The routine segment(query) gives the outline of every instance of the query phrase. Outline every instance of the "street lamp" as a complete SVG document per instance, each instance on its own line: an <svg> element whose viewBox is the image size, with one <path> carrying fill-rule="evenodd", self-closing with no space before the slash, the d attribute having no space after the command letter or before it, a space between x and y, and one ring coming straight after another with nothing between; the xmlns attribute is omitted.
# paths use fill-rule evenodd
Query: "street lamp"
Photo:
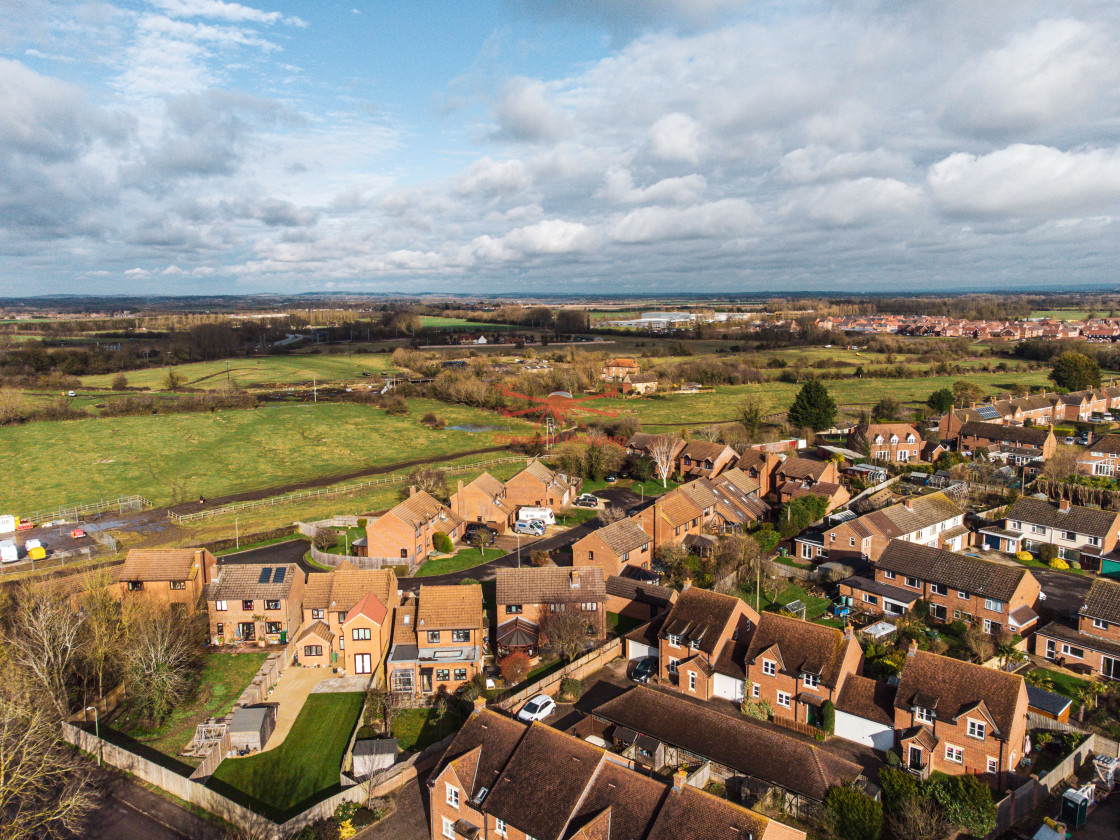
<svg viewBox="0 0 1120 840"><path fill-rule="evenodd" d="M99 735L99 728L98 711L95 706L90 706L85 709L87 720L88 723L88 714L91 710L94 714L95 722L95 737L98 742L98 766L100 767L102 763L102 744Z"/></svg>
<svg viewBox="0 0 1120 840"><path fill-rule="evenodd" d="M520 531L515 533L517 540L517 568L520 569Z"/></svg>

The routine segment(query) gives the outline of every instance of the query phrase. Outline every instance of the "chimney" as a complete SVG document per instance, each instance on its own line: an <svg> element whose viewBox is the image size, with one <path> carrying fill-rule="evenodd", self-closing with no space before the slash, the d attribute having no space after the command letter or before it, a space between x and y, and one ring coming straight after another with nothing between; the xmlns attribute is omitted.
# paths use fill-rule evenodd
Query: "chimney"
<svg viewBox="0 0 1120 840"><path fill-rule="evenodd" d="M1059 503L1059 511L1063 513L1068 512L1071 508L1071 502L1067 499L1061 499Z"/></svg>
<svg viewBox="0 0 1120 840"><path fill-rule="evenodd" d="M487 700L486 695L480 695L473 700L473 714L477 714L486 708Z"/></svg>
<svg viewBox="0 0 1120 840"><path fill-rule="evenodd" d="M409 498L414 497L418 491L416 485L409 485Z"/></svg>
<svg viewBox="0 0 1120 840"><path fill-rule="evenodd" d="M907 497L909 498L904 499L903 504L906 509L912 511L914 508L914 499Z"/></svg>
<svg viewBox="0 0 1120 840"><path fill-rule="evenodd" d="M844 631L844 635L845 639L851 639L853 636L853 625L851 621L845 622Z"/></svg>
<svg viewBox="0 0 1120 840"><path fill-rule="evenodd" d="M911 658L915 655L918 650L918 645L916 640L911 640L907 652L907 657Z"/></svg>
<svg viewBox="0 0 1120 840"><path fill-rule="evenodd" d="M461 478L457 482L457 490L460 494L461 493L463 489L463 482Z"/></svg>
<svg viewBox="0 0 1120 840"><path fill-rule="evenodd" d="M680 768L673 776L673 788L674 792L681 792L686 783L687 775L688 775L686 771Z"/></svg>
<svg viewBox="0 0 1120 840"><path fill-rule="evenodd" d="M687 590L691 587L692 583L692 578L686 577L683 582L682 588L682 592Z"/></svg>
<svg viewBox="0 0 1120 840"><path fill-rule="evenodd" d="M570 573L570 586L573 588L578 588L580 585L580 578L578 569L573 569Z"/></svg>

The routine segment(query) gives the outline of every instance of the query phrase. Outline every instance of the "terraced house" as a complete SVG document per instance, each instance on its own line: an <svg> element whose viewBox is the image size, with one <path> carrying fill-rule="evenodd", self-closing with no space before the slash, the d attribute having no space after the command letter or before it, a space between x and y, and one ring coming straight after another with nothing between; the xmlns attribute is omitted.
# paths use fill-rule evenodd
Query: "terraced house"
<svg viewBox="0 0 1120 840"><path fill-rule="evenodd" d="M975 421L970 421L961 426L957 439L957 450L964 452L975 452L980 449L986 449L990 455L1012 463L1021 464L1044 461L1053 456L1057 443L1052 427L1030 427Z"/></svg>
<svg viewBox="0 0 1120 840"><path fill-rule="evenodd" d="M1073 624L1062 621L1053 622L1040 629L1035 636L1034 647L1035 654L1069 669L1111 680L1120 680L1120 582L1098 577L1093 583Z"/></svg>
<svg viewBox="0 0 1120 840"><path fill-rule="evenodd" d="M740 640L745 642L751 629L759 620L758 613L739 598L710 591L689 587L681 592L660 628L658 642L659 673L662 680L675 685L682 692L705 700L715 696L736 700L742 697L742 681L730 676L719 674L715 667L727 647Z"/></svg>
<svg viewBox="0 0 1120 840"><path fill-rule="evenodd" d="M368 557L383 559L387 563L414 565L428 556L435 548L433 540L436 533L446 534L454 543L462 537L465 526L464 520L425 491L420 491L413 487L410 491L410 496L383 515L366 526Z"/></svg>
<svg viewBox="0 0 1120 840"><path fill-rule="evenodd" d="M422 585L415 597L407 597L396 611L392 643L386 660L391 691L413 698L429 697L442 690L452 693L481 671L484 629L482 589L476 585Z"/></svg>
<svg viewBox="0 0 1120 840"><path fill-rule="evenodd" d="M1010 553L1024 550L1037 553L1042 545L1051 544L1057 547L1058 556L1068 561L1077 561L1088 570L1099 571L1102 562L1114 554L1120 534L1120 513L1073 505L1066 499L1055 506L1045 500L1029 498L1019 498L1007 509L1002 527L983 527L980 532L985 545Z"/></svg>
<svg viewBox="0 0 1120 840"><path fill-rule="evenodd" d="M206 585L204 592L209 618L211 640L215 644L237 641L248 642L259 640L285 645L302 623L302 601L305 583L305 573L295 564L278 565L223 563L216 567L214 581Z"/></svg>
<svg viewBox="0 0 1120 840"><path fill-rule="evenodd" d="M654 550L666 544L680 544L690 534L699 534L707 516L711 516L712 510L702 508L679 488L658 497L653 504L648 506L633 517L638 523L643 531L651 536Z"/></svg>

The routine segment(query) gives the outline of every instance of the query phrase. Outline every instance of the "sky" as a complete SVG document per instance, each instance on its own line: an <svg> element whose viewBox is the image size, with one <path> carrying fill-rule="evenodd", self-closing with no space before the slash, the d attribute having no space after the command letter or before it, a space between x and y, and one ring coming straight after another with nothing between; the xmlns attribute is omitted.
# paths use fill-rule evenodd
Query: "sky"
<svg viewBox="0 0 1120 840"><path fill-rule="evenodd" d="M0 295L357 292L499 294L755 293L786 290L920 292L1117 286L1120 233L1120 5L1111 0L1054 3L1029 0L466 0L234 2L223 0L0 0Z"/></svg>

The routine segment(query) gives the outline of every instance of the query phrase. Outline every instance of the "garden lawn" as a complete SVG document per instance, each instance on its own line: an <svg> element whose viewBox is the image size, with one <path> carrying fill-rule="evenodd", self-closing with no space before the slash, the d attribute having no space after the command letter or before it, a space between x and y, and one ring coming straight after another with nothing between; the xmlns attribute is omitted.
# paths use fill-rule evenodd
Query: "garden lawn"
<svg viewBox="0 0 1120 840"><path fill-rule="evenodd" d="M405 709L394 712L392 720L392 734L398 741L399 748L403 751L421 751L461 728L465 718L450 707L442 716L436 716L433 708L421 708Z"/></svg>
<svg viewBox="0 0 1120 840"><path fill-rule="evenodd" d="M249 801L271 818L281 820L308 807L312 802L338 787L342 758L364 703L364 694L360 692L344 693L321 693L309 695L289 733L280 745L265 752L241 758L225 759L216 770L208 786L241 801Z"/></svg>
<svg viewBox="0 0 1120 840"><path fill-rule="evenodd" d="M645 623L643 619L608 612L606 616L607 619L606 628L609 635L624 635Z"/></svg>
<svg viewBox="0 0 1120 840"><path fill-rule="evenodd" d="M1077 713L1081 705L1076 692L1088 685L1090 681L1083 679L1058 671L1045 668L1032 669L1031 673L1041 672L1050 679L1053 686L1047 689L1073 700L1073 705L1071 709L1071 715Z"/></svg>
<svg viewBox="0 0 1120 840"><path fill-rule="evenodd" d="M383 410L355 404L270 405L251 410L28 423L0 428L0 450L6 453L9 474L35 477L27 482L8 482L0 492L0 509L15 514L121 495L139 494L160 505L203 497L211 498L413 459L476 450L493 445L493 437L448 429L431 430L418 421L431 410L453 423L507 424L516 431L530 425L480 410L418 399L409 401L410 414L390 417Z"/></svg>
<svg viewBox="0 0 1120 840"><path fill-rule="evenodd" d="M152 748L174 757L190 742L198 725L210 717L219 717L228 713L239 696L248 685L267 657L267 652L248 653L205 653L196 692L190 699L177 705L167 720L156 729L147 729L138 721L122 718L116 725L124 733Z"/></svg>
<svg viewBox="0 0 1120 840"><path fill-rule="evenodd" d="M765 592L761 593L760 602L761 611L778 611L787 604L795 600L801 600L806 606L806 619L810 621L825 616L831 605L831 601L827 598L816 596L809 596L802 587L794 583L790 583L780 590L775 597L769 598ZM753 607L755 603L755 592L743 590L740 596L744 601Z"/></svg>
<svg viewBox="0 0 1120 840"><path fill-rule="evenodd" d="M461 549L452 556L428 560L417 571L413 577L424 577L465 570L495 560L507 553L501 549L493 547L485 548L485 554L476 548L469 548ZM528 560L529 554L527 547L523 547L523 559Z"/></svg>

